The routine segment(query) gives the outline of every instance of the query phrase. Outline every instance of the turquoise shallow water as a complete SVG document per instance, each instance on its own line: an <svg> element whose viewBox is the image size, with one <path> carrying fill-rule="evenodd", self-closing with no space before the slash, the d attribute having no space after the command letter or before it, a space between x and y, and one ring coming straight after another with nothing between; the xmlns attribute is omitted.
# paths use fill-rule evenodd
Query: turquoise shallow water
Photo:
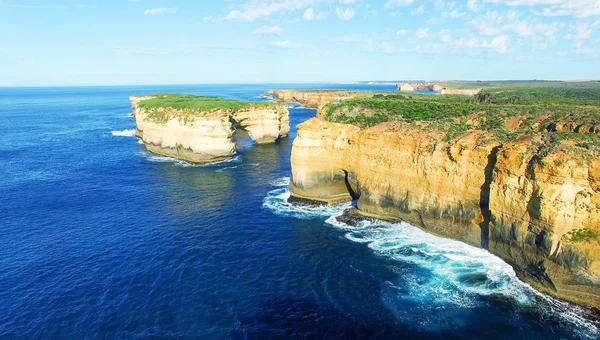
<svg viewBox="0 0 600 340"><path fill-rule="evenodd" d="M287 205L286 178L290 173L289 156L297 124L315 115L314 109L290 108L292 134L275 145L254 146L247 138L240 138L240 155L230 162L198 167L147 153L130 131L134 128L128 96L173 91L261 101L260 94L271 88L351 88L393 90L393 86L337 85L241 85L0 89L0 225L0 338L191 338L345 338L436 337L457 338L598 338L598 328L579 316L578 310L538 294L516 279L512 269L494 256L461 243L432 236L408 225L372 221L349 227L334 218L348 206L313 208Z"/></svg>

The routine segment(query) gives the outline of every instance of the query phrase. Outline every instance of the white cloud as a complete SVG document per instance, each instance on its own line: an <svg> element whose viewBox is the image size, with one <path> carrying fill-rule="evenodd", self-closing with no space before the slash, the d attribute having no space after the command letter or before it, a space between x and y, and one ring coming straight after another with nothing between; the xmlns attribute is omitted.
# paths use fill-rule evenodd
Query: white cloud
<svg viewBox="0 0 600 340"><path fill-rule="evenodd" d="M408 31L404 29L399 29L401 30L396 31L396 36L399 37L405 36L408 32Z"/></svg>
<svg viewBox="0 0 600 340"><path fill-rule="evenodd" d="M418 7L412 11L411 10L411 15L419 15L424 13L424 5L421 5Z"/></svg>
<svg viewBox="0 0 600 340"><path fill-rule="evenodd" d="M438 36L442 42L449 43L451 42L452 38L449 29L443 29L438 32Z"/></svg>
<svg viewBox="0 0 600 340"><path fill-rule="evenodd" d="M429 38L429 32L428 34L429 28L421 28L416 31L415 36L420 39L424 39Z"/></svg>
<svg viewBox="0 0 600 340"><path fill-rule="evenodd" d="M410 5L416 1L414 0L388 0L385 5L385 8L392 8L397 7L406 6Z"/></svg>
<svg viewBox="0 0 600 340"><path fill-rule="evenodd" d="M174 13L177 11L177 8L154 8L150 9L146 9L144 12L144 15L162 15Z"/></svg>
<svg viewBox="0 0 600 340"><path fill-rule="evenodd" d="M461 12L458 10L455 9L448 13L443 13L443 16L448 16L453 19L455 19L467 17L467 13L463 12Z"/></svg>
<svg viewBox="0 0 600 340"><path fill-rule="evenodd" d="M303 15L303 19L306 20L310 21L311 20L321 20L326 18L327 14L328 13L322 12L316 13L313 8L310 8L306 9Z"/></svg>
<svg viewBox="0 0 600 340"><path fill-rule="evenodd" d="M482 5L478 2L481 0L468 0L467 5L467 6L470 10L474 12L478 12L482 9Z"/></svg>
<svg viewBox="0 0 600 340"><path fill-rule="evenodd" d="M580 24L570 28L571 32L566 35L565 36L566 39L571 40L586 40L590 38L593 32L593 28L594 24L590 25L582 24Z"/></svg>
<svg viewBox="0 0 600 340"><path fill-rule="evenodd" d="M300 10L305 10L304 14L312 18L306 20L321 19L325 17L324 13L316 13L315 7L321 4L328 5L341 4L348 5L356 3L356 0L246 0L243 4L239 6L241 8L232 10L226 15L225 19L232 20L248 21L251 22L268 18L274 14L284 12L290 12ZM305 12L308 8L313 9L307 13Z"/></svg>
<svg viewBox="0 0 600 340"><path fill-rule="evenodd" d="M307 7L312 4L318 2L314 0L250 0L242 6L242 10L231 10L225 19L234 20L248 21L252 22L257 20L266 18L273 14L278 12L299 10Z"/></svg>
<svg viewBox="0 0 600 340"><path fill-rule="evenodd" d="M506 53L508 49L509 42L509 38L508 34L503 36L493 38L491 42L489 43L485 43L481 46L485 47L490 48L500 53Z"/></svg>
<svg viewBox="0 0 600 340"><path fill-rule="evenodd" d="M454 41L454 46L460 48L464 48L476 50L482 48L488 49L500 53L506 53L509 47L510 39L508 35L494 37L489 43L485 41L473 36L460 38Z"/></svg>
<svg viewBox="0 0 600 340"><path fill-rule="evenodd" d="M302 44L294 43L289 42L291 41L285 40L283 41L279 41L270 43L269 46L280 48L299 48L304 46Z"/></svg>
<svg viewBox="0 0 600 340"><path fill-rule="evenodd" d="M309 8L304 12L303 17L305 20L313 20L315 16L314 11L312 8Z"/></svg>
<svg viewBox="0 0 600 340"><path fill-rule="evenodd" d="M533 38L537 36L554 37L559 29L559 23L544 23L538 18L529 18L521 21L519 12L512 10L502 14L496 11L488 11L483 15L472 20L471 24L480 34L493 36L503 33L515 33L521 37Z"/></svg>
<svg viewBox="0 0 600 340"><path fill-rule="evenodd" d="M336 8L336 13L339 19L344 20L349 20L353 18L355 14L355 10L352 8L340 9L342 8Z"/></svg>
<svg viewBox="0 0 600 340"><path fill-rule="evenodd" d="M381 49L383 53L388 54L393 54L395 50L394 49L393 45L387 42L382 42L381 45Z"/></svg>
<svg viewBox="0 0 600 340"><path fill-rule="evenodd" d="M206 22L210 21L214 18L211 16L206 16L201 19L205 22Z"/></svg>
<svg viewBox="0 0 600 340"><path fill-rule="evenodd" d="M283 31L280 27L276 26L264 26L262 27L257 29L252 32L253 35L266 36L280 35Z"/></svg>
<svg viewBox="0 0 600 340"><path fill-rule="evenodd" d="M454 41L454 45L458 47L462 47L473 48L478 47L481 45L480 40L474 37L464 38L466 37L462 37Z"/></svg>
<svg viewBox="0 0 600 340"><path fill-rule="evenodd" d="M538 15L547 16L571 16L584 18L587 17L600 15L600 1L596 0L483 0L486 2L500 4L515 7L521 6L526 7L531 7L533 12Z"/></svg>

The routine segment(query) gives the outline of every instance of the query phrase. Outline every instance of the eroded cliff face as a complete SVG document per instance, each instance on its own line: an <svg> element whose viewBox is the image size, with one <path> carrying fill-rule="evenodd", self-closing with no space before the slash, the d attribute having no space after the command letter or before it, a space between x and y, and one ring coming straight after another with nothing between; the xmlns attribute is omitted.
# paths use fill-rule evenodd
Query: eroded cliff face
<svg viewBox="0 0 600 340"><path fill-rule="evenodd" d="M352 125L327 122L317 117L299 125L292 152L292 173L290 190L293 197L328 202L358 198L357 207L361 214L384 219L401 219L436 234L488 249L512 265L522 278L544 292L586 306L600 308L600 240L583 236L600 233L600 161L574 152L567 141L549 153L544 147L545 141L531 137L508 143L500 143L483 131L472 130L450 142L442 142L443 134L422 129L416 124L386 123L364 130Z"/></svg>
<svg viewBox="0 0 600 340"><path fill-rule="evenodd" d="M401 83L396 86L399 91L404 92L413 92L417 90L422 90L439 92L442 94L448 94L463 95L472 96L477 94L481 92L482 88L462 89L449 87L445 84L441 83L426 82L424 83Z"/></svg>
<svg viewBox="0 0 600 340"><path fill-rule="evenodd" d="M271 143L282 137L288 136L289 131L289 115L287 109L283 106L273 109L260 108L230 113L220 111L191 114L184 109L162 108L155 109L163 116L171 118L158 122L148 117L154 112L148 112L138 106L139 102L152 97L130 97L136 122L136 135L141 138L148 151L161 155L172 157L195 163L204 163L220 161L230 158L236 154L236 150L233 135L236 128L246 130L253 141L258 144Z"/></svg>
<svg viewBox="0 0 600 340"><path fill-rule="evenodd" d="M319 108L331 102L339 100L357 97L358 95L350 92L340 91L309 91L287 90L271 90L264 94L279 102L297 102L307 107Z"/></svg>

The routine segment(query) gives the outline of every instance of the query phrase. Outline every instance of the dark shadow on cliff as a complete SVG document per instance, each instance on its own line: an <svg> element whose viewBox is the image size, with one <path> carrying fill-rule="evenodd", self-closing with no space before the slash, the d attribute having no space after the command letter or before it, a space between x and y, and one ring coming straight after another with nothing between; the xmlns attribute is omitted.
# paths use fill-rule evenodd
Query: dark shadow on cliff
<svg viewBox="0 0 600 340"><path fill-rule="evenodd" d="M493 173L497 163L498 154L502 146L498 146L493 148L488 156L488 161L485 170L485 181L481 188L480 197L480 207L484 220L480 223L481 233L481 247L484 249L489 250L490 233L490 224L492 217L492 213L489 208L490 194L490 189L493 178Z"/></svg>
<svg viewBox="0 0 600 340"><path fill-rule="evenodd" d="M352 187L351 180L349 175L349 171L343 170L345 176L344 180L346 188L348 192L352 198L353 201L358 200L360 196L359 194L358 185L358 181L354 180L355 183L356 181L356 190Z"/></svg>

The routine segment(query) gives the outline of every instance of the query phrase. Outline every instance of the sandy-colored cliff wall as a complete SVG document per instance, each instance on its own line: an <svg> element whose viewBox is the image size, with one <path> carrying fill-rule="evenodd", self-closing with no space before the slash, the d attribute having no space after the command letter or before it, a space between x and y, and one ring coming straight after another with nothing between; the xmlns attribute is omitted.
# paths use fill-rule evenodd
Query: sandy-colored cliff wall
<svg viewBox="0 0 600 340"><path fill-rule="evenodd" d="M479 88L463 89L448 87L446 84L442 83L424 82L426 83L403 83L397 84L397 89L402 92L412 92L418 90L422 90L439 92L442 94L450 94L472 96L478 94L483 89Z"/></svg>
<svg viewBox="0 0 600 340"><path fill-rule="evenodd" d="M199 114L184 112L189 109L157 108L165 117L172 117L165 121L158 122L148 117L151 113L139 107L139 102L152 97L130 97L136 122L136 135L142 139L148 151L162 155L176 158L195 163L204 163L225 160L235 155L236 151L233 135L236 127L246 130L253 141L258 144L271 143L282 137L288 136L289 131L289 115L287 109L283 106L272 109L260 108L231 113L218 111Z"/></svg>
<svg viewBox="0 0 600 340"><path fill-rule="evenodd" d="M264 95L270 97L279 102L297 102L307 107L319 108L329 103L334 101L356 97L358 94L346 91L309 91L287 90L270 90Z"/></svg>
<svg viewBox="0 0 600 340"><path fill-rule="evenodd" d="M401 219L439 235L460 240L475 246L486 248L512 265L522 278L544 292L585 306L600 307L600 244L598 240L579 237L587 232L600 233L600 162L572 151L567 142L549 153L543 150L543 141L530 138L502 144L483 131L472 130L450 142L444 142L442 133L426 132L415 125L387 123L363 130L352 125L328 122L318 117L299 125L291 156L292 170L290 189L292 197L328 202L358 198L357 209L364 215L387 219Z"/></svg>

